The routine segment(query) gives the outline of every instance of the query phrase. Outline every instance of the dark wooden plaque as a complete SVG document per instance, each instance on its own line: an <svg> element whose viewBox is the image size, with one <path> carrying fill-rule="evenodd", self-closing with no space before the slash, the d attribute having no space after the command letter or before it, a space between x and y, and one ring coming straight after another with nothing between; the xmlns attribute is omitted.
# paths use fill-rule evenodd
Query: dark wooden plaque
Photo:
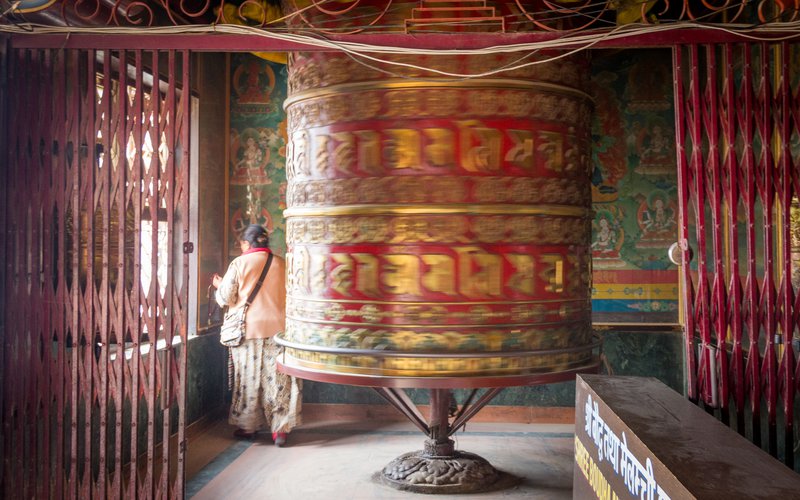
<svg viewBox="0 0 800 500"><path fill-rule="evenodd" d="M573 493L575 499L669 499L797 498L800 493L800 476L726 426L656 379L652 378L579 375L577 379L575 433L575 458Z"/></svg>

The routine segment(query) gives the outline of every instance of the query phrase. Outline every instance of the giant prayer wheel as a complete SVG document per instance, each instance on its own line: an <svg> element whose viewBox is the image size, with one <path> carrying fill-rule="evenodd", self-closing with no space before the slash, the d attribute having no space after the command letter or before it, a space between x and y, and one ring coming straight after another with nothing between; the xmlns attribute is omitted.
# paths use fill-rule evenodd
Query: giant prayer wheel
<svg viewBox="0 0 800 500"><path fill-rule="evenodd" d="M477 74L510 65L520 55L396 56L382 58L430 69L362 62L342 53L292 53L289 62L287 193L287 323L279 342L285 347L282 369L301 378L368 386L448 388L509 386L566 380L598 365L591 328L590 307L590 121L592 102L584 90L589 77L588 59L582 54L477 78L454 78L448 74Z"/></svg>

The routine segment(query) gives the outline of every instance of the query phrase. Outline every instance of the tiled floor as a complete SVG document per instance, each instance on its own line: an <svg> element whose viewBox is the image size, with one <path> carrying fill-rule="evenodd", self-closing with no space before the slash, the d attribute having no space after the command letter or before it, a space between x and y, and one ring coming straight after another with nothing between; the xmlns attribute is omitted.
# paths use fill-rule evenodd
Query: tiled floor
<svg viewBox="0 0 800 500"><path fill-rule="evenodd" d="M370 500L377 499L424 499L430 496L397 491L375 482L372 477L394 458L404 453L421 449L424 436L410 424L392 422L324 423L302 426L290 435L290 447L277 449L266 434L254 441L235 441L231 436L232 429L222 422L189 444L187 469L187 498L205 499L267 499L271 500L340 499ZM457 449L478 454L491 462L496 468L517 478L517 484L503 490L472 495L438 495L434 498L568 499L572 497L573 451L573 426L561 424L516 424L470 423L466 432L457 433Z"/></svg>

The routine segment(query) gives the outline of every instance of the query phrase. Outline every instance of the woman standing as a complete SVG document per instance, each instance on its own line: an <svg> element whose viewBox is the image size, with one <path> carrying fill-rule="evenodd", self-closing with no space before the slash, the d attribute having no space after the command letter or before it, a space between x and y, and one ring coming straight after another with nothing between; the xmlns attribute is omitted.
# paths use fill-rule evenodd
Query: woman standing
<svg viewBox="0 0 800 500"><path fill-rule="evenodd" d="M275 446L284 446L291 429L300 424L301 397L302 381L277 371L275 362L280 350L271 337L285 329L285 261L274 254L261 287L247 310L245 318L245 338L241 345L230 348L234 370L233 395L228 422L238 427L234 434L238 437L251 438L260 430L270 428ZM251 224L244 230L239 244L243 254L232 261L223 278L215 274L212 281L217 290L216 299L220 306L227 306L232 310L243 307L249 296L256 286L270 255L268 233L261 225Z"/></svg>

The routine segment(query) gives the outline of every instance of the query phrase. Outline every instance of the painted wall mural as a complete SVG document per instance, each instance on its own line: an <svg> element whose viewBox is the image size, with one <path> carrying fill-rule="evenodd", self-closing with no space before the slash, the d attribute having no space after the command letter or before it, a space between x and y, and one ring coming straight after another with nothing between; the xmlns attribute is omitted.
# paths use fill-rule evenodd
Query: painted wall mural
<svg viewBox="0 0 800 500"><path fill-rule="evenodd" d="M592 94L597 105L593 125L593 159L592 190L594 211L592 244L593 262L593 317L596 322L621 322L654 323L678 321L678 270L667 258L667 249L677 238L678 224L677 189L671 56L668 49L629 51L596 51L594 58Z"/></svg>
<svg viewBox="0 0 800 500"><path fill-rule="evenodd" d="M286 207L286 181L285 166L286 120L283 104L286 97L286 65L265 61L249 54L234 53L230 57L230 125L228 169L228 252L230 259L238 255L237 237L248 224L255 223L264 225L270 233L270 246L279 255L285 255L285 223L282 212Z"/></svg>

